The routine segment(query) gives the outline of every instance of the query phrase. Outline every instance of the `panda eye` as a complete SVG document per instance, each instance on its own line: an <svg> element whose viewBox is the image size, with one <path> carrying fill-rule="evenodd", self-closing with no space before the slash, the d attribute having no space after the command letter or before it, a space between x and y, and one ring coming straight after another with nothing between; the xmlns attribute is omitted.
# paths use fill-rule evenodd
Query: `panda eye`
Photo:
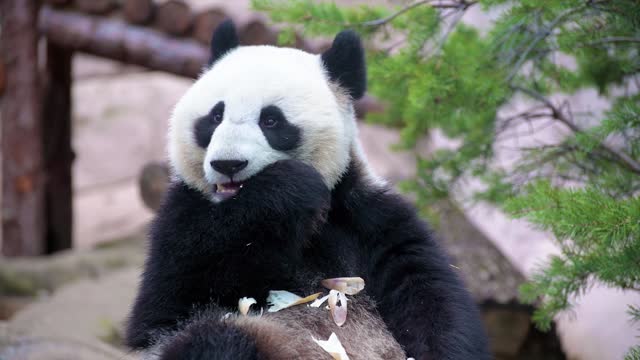
<svg viewBox="0 0 640 360"><path fill-rule="evenodd" d="M260 125L265 127L270 128L274 127L278 124L278 120L272 116L268 116L266 117L261 119L260 121Z"/></svg>
<svg viewBox="0 0 640 360"><path fill-rule="evenodd" d="M225 103L221 101L220 101L212 108L208 116L211 122L215 125L219 125L223 120L223 116L225 108Z"/></svg>

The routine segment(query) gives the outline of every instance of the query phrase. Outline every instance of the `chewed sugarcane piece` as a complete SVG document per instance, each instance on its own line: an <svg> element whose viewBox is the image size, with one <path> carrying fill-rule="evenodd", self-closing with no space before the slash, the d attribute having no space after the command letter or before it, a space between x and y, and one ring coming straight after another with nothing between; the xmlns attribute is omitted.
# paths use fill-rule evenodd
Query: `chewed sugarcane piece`
<svg viewBox="0 0 640 360"><path fill-rule="evenodd" d="M238 306L239 312L243 315L247 315L251 306L257 303L257 302L254 298L250 298L244 297L240 299L239 298Z"/></svg>
<svg viewBox="0 0 640 360"><path fill-rule="evenodd" d="M342 277L338 278L323 279L320 283L326 288L332 290L336 290L342 293L349 295L354 295L358 293L364 289L365 283L363 279L359 277Z"/></svg>
<svg viewBox="0 0 640 360"><path fill-rule="evenodd" d="M337 326L341 326L346 322L347 314L347 300L345 294L342 293L335 290L331 290L329 296L328 301L330 313L332 318Z"/></svg>
<svg viewBox="0 0 640 360"><path fill-rule="evenodd" d="M314 301L319 298L319 297L322 293L319 292L319 293L312 294L306 297L302 298L292 305L296 305L308 303Z"/></svg>
<svg viewBox="0 0 640 360"><path fill-rule="evenodd" d="M326 295L326 296L317 299L310 304L308 305L311 307L317 308L321 306L323 303L327 301L330 295Z"/></svg>
<svg viewBox="0 0 640 360"><path fill-rule="evenodd" d="M312 338L314 342L315 342L324 350L332 356L334 360L350 360L343 346L335 333L332 333L329 338L329 339L325 341Z"/></svg>
<svg viewBox="0 0 640 360"><path fill-rule="evenodd" d="M303 298L297 295L290 292L280 290L276 291L270 290L267 299L267 303L270 305L267 312L276 312L289 307L310 302L316 300L322 293L316 293Z"/></svg>

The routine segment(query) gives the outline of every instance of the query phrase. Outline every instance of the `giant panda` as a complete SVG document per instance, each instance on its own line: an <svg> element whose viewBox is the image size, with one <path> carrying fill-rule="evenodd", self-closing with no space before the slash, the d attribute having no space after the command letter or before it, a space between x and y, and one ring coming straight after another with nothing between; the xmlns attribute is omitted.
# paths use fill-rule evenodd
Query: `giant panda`
<svg viewBox="0 0 640 360"><path fill-rule="evenodd" d="M302 295L319 292L321 279L356 275L365 279L366 288L350 302L349 321L359 322L360 326L345 326L340 339L348 350L383 343L361 359L396 359L399 353L417 359L489 359L487 340L474 302L416 210L371 171L358 141L353 102L366 92L366 72L363 48L357 33L347 30L337 34L330 48L318 56L297 49L268 46L240 46L233 22L226 21L213 33L210 64L178 102L170 118L169 154L174 180L151 226L149 253L126 333L126 343L135 350L155 350L159 359L322 359L312 342L296 341L296 334L326 336L331 325L326 314L320 316L304 307L283 310L281 315L222 318L243 297L254 297L262 308L269 290L285 290Z"/></svg>

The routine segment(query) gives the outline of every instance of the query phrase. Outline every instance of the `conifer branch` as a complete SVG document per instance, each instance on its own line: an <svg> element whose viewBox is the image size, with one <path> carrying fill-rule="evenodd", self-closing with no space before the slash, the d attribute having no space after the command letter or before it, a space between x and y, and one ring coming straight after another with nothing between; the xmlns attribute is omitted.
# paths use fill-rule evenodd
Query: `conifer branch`
<svg viewBox="0 0 640 360"><path fill-rule="evenodd" d="M561 13L554 19L550 22L548 26L540 31L537 35L531 42L527 48L522 52L515 65L511 72L507 78L507 82L510 83L520 70L528 58L529 55L538 44L552 34L553 30L567 18L580 11L584 9L587 6L585 5L577 7L568 9Z"/></svg>
<svg viewBox="0 0 640 360"><path fill-rule="evenodd" d="M631 44L640 43L640 38L630 37L625 37L621 36L619 37L610 37L582 43L573 44L571 48L584 48L598 45L617 44ZM548 48L542 49L539 51L540 55L545 55L550 52L554 52L562 49L559 47L550 47Z"/></svg>
<svg viewBox="0 0 640 360"><path fill-rule="evenodd" d="M591 136L575 124L561 109L556 106L547 98L538 92L534 90L515 85L511 85L511 88L516 91L519 91L543 103L548 108L551 110L551 116L565 125L574 133L589 136ZM640 175L640 164L629 155L624 152L611 147L603 142L599 142L599 147L604 151L613 157L614 160L629 170Z"/></svg>
<svg viewBox="0 0 640 360"><path fill-rule="evenodd" d="M396 12L386 17L365 22L360 25L370 27L376 27L384 25L390 22L399 16L417 7L428 4L432 7L442 9L465 9L471 6L478 1L469 1L463 0L459 2L443 2L435 0L420 0L412 3L402 8Z"/></svg>

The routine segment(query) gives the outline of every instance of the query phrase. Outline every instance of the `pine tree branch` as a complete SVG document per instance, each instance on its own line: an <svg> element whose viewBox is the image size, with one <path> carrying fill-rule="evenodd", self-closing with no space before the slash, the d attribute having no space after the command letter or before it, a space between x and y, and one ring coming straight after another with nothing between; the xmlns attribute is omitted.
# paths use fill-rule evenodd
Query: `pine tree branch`
<svg viewBox="0 0 640 360"><path fill-rule="evenodd" d="M529 55L538 44L543 40L547 38L558 25L574 14L584 9L587 6L585 5L573 8L566 10L558 15L558 16L549 23L549 25L542 29L521 54L511 72L507 78L507 82L510 83L520 70L528 58Z"/></svg>
<svg viewBox="0 0 640 360"><path fill-rule="evenodd" d="M587 136L591 136L575 124L561 109L556 106L548 99L540 93L534 90L515 85L509 85L513 90L521 92L541 102L551 110L551 116L569 128L573 133ZM629 155L624 152L611 147L603 142L599 142L599 147L611 156L612 156L614 160L632 172L640 175L640 164Z"/></svg>
<svg viewBox="0 0 640 360"><path fill-rule="evenodd" d="M621 44L630 43L628 44L640 43L640 38L630 37L608 37L592 41L581 43L573 44L571 48L583 48L590 47L595 45L618 44L623 43ZM562 49L559 47L549 47L551 48L542 49L538 52L542 55L544 55L550 52L554 52Z"/></svg>
<svg viewBox="0 0 640 360"><path fill-rule="evenodd" d="M451 22L440 38L437 42L435 48L432 52L436 53L440 51L444 45L449 36L457 26L457 25L461 20L464 15L466 10L469 7L467 6L460 8L460 10L453 11L457 13L455 18Z"/></svg>
<svg viewBox="0 0 640 360"><path fill-rule="evenodd" d="M586 45L586 46L602 44L609 43L640 43L640 38L634 37L606 37L608 38L604 38L584 43L585 44L578 44L579 46L582 45Z"/></svg>
<svg viewBox="0 0 640 360"><path fill-rule="evenodd" d="M469 1L463 0L459 2L447 2L447 3L436 0L420 0L412 3L402 8L396 12L386 17L374 20L364 22L360 25L365 26L376 27L384 25L390 22L399 16L417 7L424 5L430 5L431 7L443 9L452 8L463 8L465 9L478 2L476 1Z"/></svg>

